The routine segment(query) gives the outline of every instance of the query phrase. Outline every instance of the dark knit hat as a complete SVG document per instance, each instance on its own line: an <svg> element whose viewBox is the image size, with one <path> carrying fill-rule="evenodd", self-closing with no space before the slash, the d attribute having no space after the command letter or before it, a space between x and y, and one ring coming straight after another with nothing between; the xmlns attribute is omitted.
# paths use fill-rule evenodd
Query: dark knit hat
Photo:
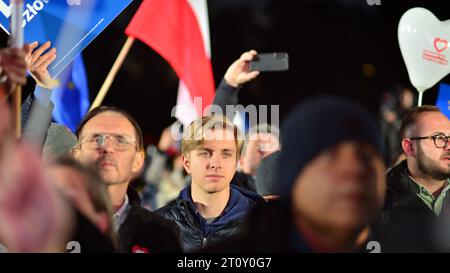
<svg viewBox="0 0 450 273"><path fill-rule="evenodd" d="M276 151L261 160L260 164L256 171L255 178L255 185L257 193L262 196L271 195L281 195L282 191L282 188L278 171L278 162L280 158L281 153L280 151Z"/></svg>
<svg viewBox="0 0 450 273"><path fill-rule="evenodd" d="M370 144L382 155L382 140L378 125L373 117L369 112L359 105L352 101L334 96L321 96L305 101L297 106L293 111L288 114L282 125L281 134L281 140L284 145L281 152L279 170L281 179L283 186L283 195L289 198L291 190L296 178L308 162L312 160L323 151L328 149L339 143L346 141L362 141Z"/></svg>

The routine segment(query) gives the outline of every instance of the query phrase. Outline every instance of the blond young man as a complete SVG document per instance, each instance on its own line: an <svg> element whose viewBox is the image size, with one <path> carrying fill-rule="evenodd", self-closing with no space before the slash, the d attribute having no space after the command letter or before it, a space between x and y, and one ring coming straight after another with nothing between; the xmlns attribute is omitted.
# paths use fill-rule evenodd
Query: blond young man
<svg viewBox="0 0 450 273"><path fill-rule="evenodd" d="M258 195L230 184L235 173L243 144L243 140L236 126L231 123L226 117L214 115L200 118L191 123L184 132L182 143L182 159L185 170L191 175L192 179L188 186L181 191L178 198L156 212L177 223L180 230L182 243L184 250L189 252L197 248L204 247L211 242L220 241L239 232L244 215L254 204L264 200Z"/></svg>

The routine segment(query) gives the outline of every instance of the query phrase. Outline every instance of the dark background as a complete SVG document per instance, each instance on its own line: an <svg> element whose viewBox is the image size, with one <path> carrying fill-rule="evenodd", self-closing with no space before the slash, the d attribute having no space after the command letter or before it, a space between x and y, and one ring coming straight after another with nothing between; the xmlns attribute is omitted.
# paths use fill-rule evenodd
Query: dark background
<svg viewBox="0 0 450 273"><path fill-rule="evenodd" d="M419 0L381 0L381 5L370 5L365 0L208 0L212 56L212 63L216 85L220 82L228 66L246 50L255 49L259 52L285 51L289 53L290 68L289 72L264 73L243 88L239 102L244 105L251 104L280 105L280 119L299 101L310 96L324 93L339 94L361 102L374 114L378 113L381 94L397 83L410 86L406 69L398 46L397 27L401 15L410 8L419 6L427 8L441 20L450 19L450 11L447 1ZM145 134L146 143L156 142L163 128L175 121L170 115L177 98L178 79L169 65L151 49L137 40L133 46L129 55L105 99L104 104L122 107L131 113L139 122ZM142 1L135 0L102 34L85 49L84 55L92 102L126 39L124 30ZM424 94L424 104L434 104L437 92L437 85ZM33 84L31 79L24 92L31 92ZM450 78L446 77L441 81L450 83ZM364 73L364 67L369 68L369 73Z"/></svg>

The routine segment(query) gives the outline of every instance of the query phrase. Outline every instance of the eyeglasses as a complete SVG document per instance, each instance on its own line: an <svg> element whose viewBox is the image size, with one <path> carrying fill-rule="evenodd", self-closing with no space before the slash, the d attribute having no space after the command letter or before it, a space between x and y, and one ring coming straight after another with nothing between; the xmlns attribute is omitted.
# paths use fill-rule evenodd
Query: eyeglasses
<svg viewBox="0 0 450 273"><path fill-rule="evenodd" d="M101 148L105 145L107 140L110 139L110 143L111 143L113 148L118 151L122 151L126 150L131 147L136 148L135 144L135 140L125 136L118 134L94 133L96 134L91 134L84 137L82 143L84 143L87 148L93 149L97 149Z"/></svg>
<svg viewBox="0 0 450 273"><path fill-rule="evenodd" d="M429 139L433 139L436 148L442 148L447 147L450 136L447 136L443 134L439 134L435 135L422 137L414 137L409 139L414 140L418 140Z"/></svg>

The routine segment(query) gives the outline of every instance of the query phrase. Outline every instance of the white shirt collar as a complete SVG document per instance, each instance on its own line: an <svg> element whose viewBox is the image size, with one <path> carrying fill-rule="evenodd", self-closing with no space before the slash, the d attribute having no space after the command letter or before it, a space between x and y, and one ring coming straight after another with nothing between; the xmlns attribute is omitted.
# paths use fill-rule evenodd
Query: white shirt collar
<svg viewBox="0 0 450 273"><path fill-rule="evenodd" d="M129 200L127 195L125 195L125 199L123 203L119 209L115 214L114 212L113 218L115 225L116 230L118 230L125 220L127 218L130 206L129 205Z"/></svg>

